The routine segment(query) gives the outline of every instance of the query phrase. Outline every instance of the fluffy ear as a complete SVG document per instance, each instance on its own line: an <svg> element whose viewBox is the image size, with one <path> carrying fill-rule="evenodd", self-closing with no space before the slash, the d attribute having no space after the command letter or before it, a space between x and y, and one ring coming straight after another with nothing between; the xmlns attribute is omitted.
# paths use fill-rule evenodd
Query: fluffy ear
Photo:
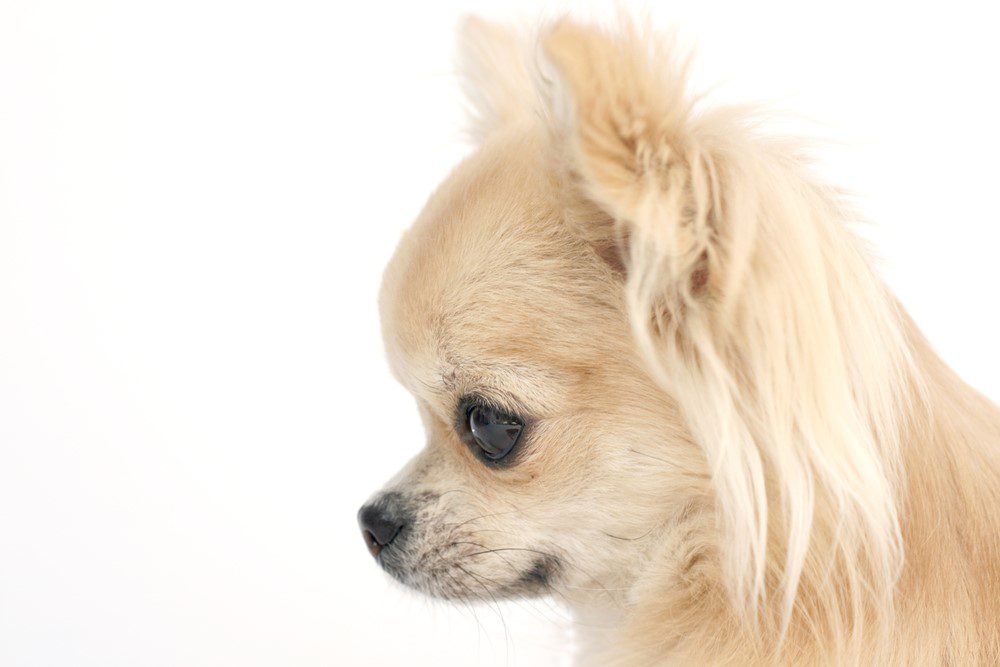
<svg viewBox="0 0 1000 667"><path fill-rule="evenodd" d="M555 70L548 117L560 125L569 154L570 168L579 175L585 194L620 225L615 229L590 229L589 237L608 240L613 235L634 239L631 252L642 251L642 244L652 244L659 254L675 258L670 268L677 285L698 290L705 285L717 188L711 157L704 152L690 120L691 106L685 96L685 69L653 40L639 34L629 22L613 33L563 20L555 25L543 39L544 50Z"/></svg>
<svg viewBox="0 0 1000 667"><path fill-rule="evenodd" d="M462 19L459 30L459 69L465 93L470 104L470 133L474 140L481 141L497 129L532 118L533 113L533 100L537 97L528 66L529 51L526 36L512 27L489 22L474 16Z"/></svg>

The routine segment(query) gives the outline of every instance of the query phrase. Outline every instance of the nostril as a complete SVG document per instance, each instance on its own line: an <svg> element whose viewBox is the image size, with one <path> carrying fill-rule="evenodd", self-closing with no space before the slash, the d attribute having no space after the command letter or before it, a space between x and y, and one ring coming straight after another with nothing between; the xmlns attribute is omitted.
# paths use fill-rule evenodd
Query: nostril
<svg viewBox="0 0 1000 667"><path fill-rule="evenodd" d="M378 505L367 505L361 508L358 517L363 537L368 548L372 555L376 556L397 537L404 525L403 521L391 513L385 508Z"/></svg>
<svg viewBox="0 0 1000 667"><path fill-rule="evenodd" d="M363 529L362 532L366 545L373 556L378 556L384 546L379 544L375 536L369 530Z"/></svg>

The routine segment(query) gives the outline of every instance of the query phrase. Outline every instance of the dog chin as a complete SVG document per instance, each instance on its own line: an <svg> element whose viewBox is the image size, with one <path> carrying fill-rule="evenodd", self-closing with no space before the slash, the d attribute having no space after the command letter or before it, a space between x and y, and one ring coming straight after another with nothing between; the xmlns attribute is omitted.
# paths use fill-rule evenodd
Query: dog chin
<svg viewBox="0 0 1000 667"><path fill-rule="evenodd" d="M559 568L559 560L550 556L539 556L525 568L506 573L482 572L482 565L443 562L428 566L411 563L407 557L394 551L379 555L377 559L383 570L403 585L438 599L470 601L490 601L513 598L537 597L550 593L553 581ZM476 552L473 558L483 554ZM463 558L460 554L454 558Z"/></svg>

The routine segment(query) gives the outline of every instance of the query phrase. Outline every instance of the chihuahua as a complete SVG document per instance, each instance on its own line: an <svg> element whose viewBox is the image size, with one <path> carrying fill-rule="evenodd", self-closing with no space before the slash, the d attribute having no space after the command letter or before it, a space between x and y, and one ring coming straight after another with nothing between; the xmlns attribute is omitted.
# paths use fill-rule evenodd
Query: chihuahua
<svg viewBox="0 0 1000 667"><path fill-rule="evenodd" d="M941 362L877 274L859 238L847 226L855 217L839 191L818 181L798 145L763 134L753 113L705 104L686 90L684 61L648 31L625 20L609 28L560 20L530 34L470 18L462 27L462 63L476 149L441 185L402 240L384 276L379 305L392 373L414 396L426 430L426 446L358 513L363 536L378 564L396 580L430 595L455 601L553 595L573 612L580 633L579 662L596 665L947 665L1000 664L1000 411Z"/></svg>

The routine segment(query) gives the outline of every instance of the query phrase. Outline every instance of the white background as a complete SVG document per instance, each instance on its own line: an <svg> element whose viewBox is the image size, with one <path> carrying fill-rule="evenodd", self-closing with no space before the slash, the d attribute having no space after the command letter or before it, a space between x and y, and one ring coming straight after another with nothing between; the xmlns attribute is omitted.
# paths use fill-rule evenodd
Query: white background
<svg viewBox="0 0 1000 667"><path fill-rule="evenodd" d="M460 143L461 102L452 77L453 29L461 13L538 18L541 6L528 2L361 3L198 0L147 2L0 0L0 664L7 666L554 665L569 643L556 606L516 604L470 610L426 601L391 584L370 560L354 523L357 506L422 445L422 434L411 400L391 381L383 359L375 301L382 265L434 186L468 147ZM843 141L821 150L828 175L859 193L887 278L939 350L974 386L1000 398L998 161L997 23L988 3L761 2L693 0L654 7L653 18L698 45L697 82L720 83L719 100L760 100L816 120L823 135Z"/></svg>

